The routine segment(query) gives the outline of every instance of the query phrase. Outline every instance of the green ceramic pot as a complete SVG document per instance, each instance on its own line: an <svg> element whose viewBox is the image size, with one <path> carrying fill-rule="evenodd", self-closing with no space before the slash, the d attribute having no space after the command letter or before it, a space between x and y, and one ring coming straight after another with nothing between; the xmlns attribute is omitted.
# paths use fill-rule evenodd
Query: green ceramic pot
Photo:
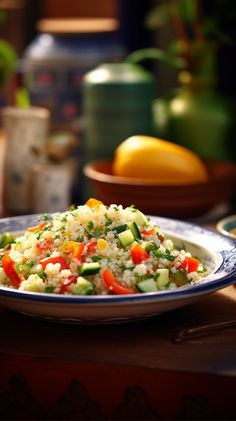
<svg viewBox="0 0 236 421"><path fill-rule="evenodd" d="M187 72L180 73L180 88L163 98L155 100L153 108L155 127L155 134L160 137L168 139L193 150L204 158L213 159L236 160L235 141L235 110L233 105L217 91L214 80L198 78L194 78Z"/></svg>
<svg viewBox="0 0 236 421"><path fill-rule="evenodd" d="M116 147L129 136L137 134L153 135L152 105L155 95L155 87L154 78L150 73L140 66L132 63L113 63L111 64L103 64L99 66L85 75L83 83L83 113L85 120L84 143L84 152L86 161L99 158L112 158Z"/></svg>

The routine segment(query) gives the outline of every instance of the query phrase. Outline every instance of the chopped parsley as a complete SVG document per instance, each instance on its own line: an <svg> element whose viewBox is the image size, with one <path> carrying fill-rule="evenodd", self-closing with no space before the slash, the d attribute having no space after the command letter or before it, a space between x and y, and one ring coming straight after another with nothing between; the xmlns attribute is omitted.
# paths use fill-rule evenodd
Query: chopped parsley
<svg viewBox="0 0 236 421"><path fill-rule="evenodd" d="M175 260L176 258L176 256L171 254L171 251L168 249L165 250L165 252L161 252L161 250L159 249L154 251L153 252L153 256L158 258L162 258L167 260L171 262Z"/></svg>
<svg viewBox="0 0 236 421"><path fill-rule="evenodd" d="M38 221L42 220L46 221L49 221L53 218L51 216L47 214L44 214L40 216L35 220Z"/></svg>
<svg viewBox="0 0 236 421"><path fill-rule="evenodd" d="M75 204L71 204L69 208L70 211L73 211L77 209L77 205Z"/></svg>
<svg viewBox="0 0 236 421"><path fill-rule="evenodd" d="M87 229L90 230L92 230L94 226L94 224L92 220L90 220L87 225Z"/></svg>
<svg viewBox="0 0 236 421"><path fill-rule="evenodd" d="M78 242L83 243L84 241L84 236L80 235L82 236L78 236L75 241Z"/></svg>
<svg viewBox="0 0 236 421"><path fill-rule="evenodd" d="M45 272L41 271L43 272L39 272L38 275L41 279L46 280L47 276Z"/></svg>
<svg viewBox="0 0 236 421"><path fill-rule="evenodd" d="M31 268L34 266L34 262L30 260L27 260L24 264L26 267Z"/></svg>
<svg viewBox="0 0 236 421"><path fill-rule="evenodd" d="M123 264L119 266L121 267L120 268L123 270L133 270L136 266L137 265L127 266Z"/></svg>
<svg viewBox="0 0 236 421"><path fill-rule="evenodd" d="M98 255L95 255L91 256L92 261L96 262L102 260L103 258L103 257Z"/></svg>
<svg viewBox="0 0 236 421"><path fill-rule="evenodd" d="M113 220L110 218L109 218L107 214L105 214L106 222L105 221L106 232L110 231L109 230L109 226L113 223Z"/></svg>
<svg viewBox="0 0 236 421"><path fill-rule="evenodd" d="M88 235L88 236L97 238L101 237L102 232L100 228L98 227L97 226L94 230L94 224L92 220L90 220L87 225L87 227L86 231Z"/></svg>
<svg viewBox="0 0 236 421"><path fill-rule="evenodd" d="M93 232L92 235L92 237L98 238L101 237L102 232L100 228L99 230L98 226Z"/></svg>

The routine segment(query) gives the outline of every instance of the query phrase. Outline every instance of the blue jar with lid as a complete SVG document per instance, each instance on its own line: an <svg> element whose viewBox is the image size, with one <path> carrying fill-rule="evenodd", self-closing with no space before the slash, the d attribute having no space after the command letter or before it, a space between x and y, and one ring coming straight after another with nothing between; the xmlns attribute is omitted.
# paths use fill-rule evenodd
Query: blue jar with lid
<svg viewBox="0 0 236 421"><path fill-rule="evenodd" d="M84 74L95 67L99 64L105 62L118 62L122 61L125 55L125 49L121 44L118 37L118 22L114 19L93 18L87 19L82 18L80 19L45 19L38 22L37 28L39 32L37 36L30 45L26 48L23 58L23 76L24 84L29 92L32 104L45 107L49 109L51 113L52 121L53 126L57 128L73 127L76 131L80 132L80 119L82 112L81 100L82 102L81 85Z"/></svg>

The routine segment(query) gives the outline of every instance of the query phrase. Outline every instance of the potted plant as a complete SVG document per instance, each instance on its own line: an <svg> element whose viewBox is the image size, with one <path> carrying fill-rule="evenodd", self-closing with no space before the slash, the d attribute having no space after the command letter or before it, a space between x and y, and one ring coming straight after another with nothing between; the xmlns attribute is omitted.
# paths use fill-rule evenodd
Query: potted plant
<svg viewBox="0 0 236 421"><path fill-rule="evenodd" d="M15 69L16 61L16 54L13 48L10 44L10 43L5 40L0 38L0 94L2 94L2 92L8 80L13 73ZM6 16L5 11L0 9L0 24L4 21ZM3 97L4 98L5 97L4 92Z"/></svg>
<svg viewBox="0 0 236 421"><path fill-rule="evenodd" d="M205 158L222 159L236 159L233 133L235 129L233 104L221 95L218 88L218 54L222 45L233 41L227 32L221 30L222 20L236 23L236 10L235 3L231 0L213 2L210 12L204 10L205 3L198 0L168 0L158 3L151 9L145 19L145 23L150 30L156 30L171 21L175 30L176 36L164 52L158 49L141 50L131 53L127 60L134 61L139 61L148 57L156 58L179 69L179 87L171 92L167 92L164 97L156 99L154 103L154 120L157 136L164 137L190 148Z"/></svg>

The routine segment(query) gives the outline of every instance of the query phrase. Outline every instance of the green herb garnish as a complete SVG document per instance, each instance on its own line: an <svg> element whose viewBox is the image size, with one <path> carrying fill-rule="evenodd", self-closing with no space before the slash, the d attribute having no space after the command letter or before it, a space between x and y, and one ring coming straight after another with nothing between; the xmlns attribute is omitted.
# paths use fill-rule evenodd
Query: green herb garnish
<svg viewBox="0 0 236 421"><path fill-rule="evenodd" d="M92 257L91 255L91 260L95 262L99 261L103 259L103 257L98 255L93 255Z"/></svg>
<svg viewBox="0 0 236 421"><path fill-rule="evenodd" d="M43 272L39 272L38 275L41 279L46 280L47 276L45 272L41 271Z"/></svg>

